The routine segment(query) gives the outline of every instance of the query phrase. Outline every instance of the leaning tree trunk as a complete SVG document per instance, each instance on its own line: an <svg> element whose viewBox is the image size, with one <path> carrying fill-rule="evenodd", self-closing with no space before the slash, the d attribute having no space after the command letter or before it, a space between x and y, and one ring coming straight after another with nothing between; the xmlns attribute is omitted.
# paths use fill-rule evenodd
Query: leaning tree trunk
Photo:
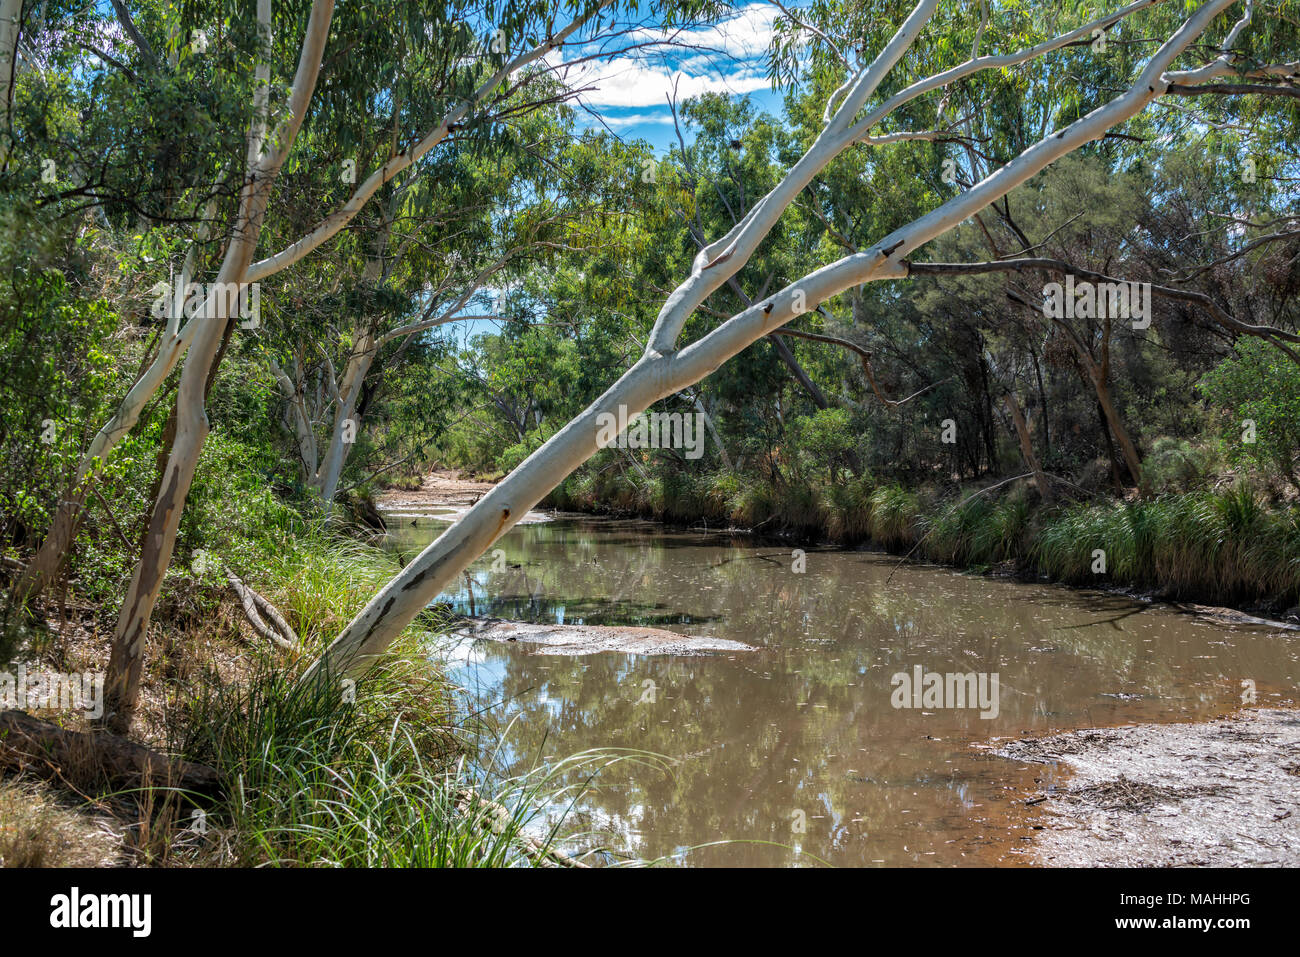
<svg viewBox="0 0 1300 957"><path fill-rule="evenodd" d="M248 140L246 176L223 264L202 308L205 321L185 359L178 389L176 410L177 432L147 524L142 552L118 616L105 683L105 723L118 730L128 726L139 694L145 640L152 615L175 544L182 511L209 428L205 410L206 390L255 252L271 189L300 127L318 75L333 11L333 0L314 0L292 89L289 118L278 143L268 143L267 120L269 108L270 0L257 0L257 18L265 43L262 61L258 63L253 120Z"/></svg>
<svg viewBox="0 0 1300 957"><path fill-rule="evenodd" d="M1141 492L1145 489L1140 459L1135 446L1125 427L1111 396L1108 383L1108 368L1094 359L1085 346L1074 334L1068 336L1094 389L1099 408L1114 437L1119 443L1122 455L1133 480Z"/></svg>
<svg viewBox="0 0 1300 957"><path fill-rule="evenodd" d="M1004 403L1012 419L1024 460L1035 476L1035 484L1044 503L1050 504L1053 499L1050 485L1046 475L1042 469L1034 449L1029 429L1020 406L1012 392L1008 391L1004 396Z"/></svg>
<svg viewBox="0 0 1300 957"><path fill-rule="evenodd" d="M81 486L93 467L131 430L145 406L185 353L203 324L194 320L181 328L169 327L168 336L152 366L137 381L112 418L97 435L80 466L77 479L57 510L49 534L13 589L13 599L18 602L38 596L58 570L80 522L85 491ZM380 187L438 146L486 97L499 88L502 82L558 47L613 0L602 0L587 15L576 17L565 28L507 63L478 87L470 98L458 102L419 143L390 160L361 183L345 205L316 226L310 233L277 254L251 264L244 280L258 282L287 268L340 232L357 214ZM301 56L291 99L295 107L286 126L288 146L296 137L315 83L319 60L312 66ZM320 54L332 20L333 0L314 0L303 50ZM163 18L173 41L169 47L168 62L173 69L177 66L181 21L169 14ZM2 10L12 3L21 7L21 0L0 0ZM0 29L0 45L5 35Z"/></svg>
<svg viewBox="0 0 1300 957"><path fill-rule="evenodd" d="M214 320L206 325L187 355L179 384L176 409L176 433L147 524L140 555L116 625L105 685L105 719L109 726L120 731L127 728L138 694L143 662L144 641L167 568L173 552L181 513L208 430L204 399L208 377L223 340L233 307L222 289L222 293L209 298L208 305L216 308ZM251 259L251 250L234 251L249 244L236 240L218 279L235 285Z"/></svg>
<svg viewBox="0 0 1300 957"><path fill-rule="evenodd" d="M99 430L79 462L75 475L53 515L50 527L28 566L12 588L11 598L17 604L37 599L55 578L79 530L84 513L84 503L98 465L134 427L143 411L184 355L206 319L202 315L192 318L182 327L185 301L196 266L200 244L206 243L216 206L215 201L208 201L195 240L186 253L177 283L179 295L172 295L166 324L158 351L146 369L140 374L109 420Z"/></svg>
<svg viewBox="0 0 1300 957"><path fill-rule="evenodd" d="M302 680L321 688L342 675L357 675L367 670L422 609L545 496L597 450L598 416L610 413L626 421L659 400L702 379L746 347L834 295L862 283L908 276L907 256L1003 196L1059 158L1102 136L1113 126L1139 113L1148 103L1167 92L1175 78L1165 75L1170 66L1233 0L1208 0L1154 53L1129 90L1034 145L977 184L918 219L894 231L868 249L817 270L726 321L690 345L680 349L676 343L685 323L705 299L743 266L783 212L813 177L852 142L866 141L871 125L910 98L905 90L855 127L849 126L863 104L915 40L936 8L938 0L922 0L872 65L845 87L838 109L816 141L777 186L732 231L696 256L690 277L668 297L652 329L644 355L613 386L503 479L388 583L344 629ZM1091 24L1032 50L1057 49L1091 32ZM983 67L977 60L948 72L949 82ZM933 76L914 85L933 90L945 84ZM1107 15L1106 25L1127 15L1122 11ZM1005 67L1006 58L986 58ZM1020 63L1038 53L1020 54ZM877 136L872 142L896 141Z"/></svg>
<svg viewBox="0 0 1300 957"><path fill-rule="evenodd" d="M1146 483L1137 449L1125 427L1105 382L1098 378L1094 378L1094 385L1099 405L1112 432L1118 443L1127 468L1140 492L1145 491Z"/></svg>

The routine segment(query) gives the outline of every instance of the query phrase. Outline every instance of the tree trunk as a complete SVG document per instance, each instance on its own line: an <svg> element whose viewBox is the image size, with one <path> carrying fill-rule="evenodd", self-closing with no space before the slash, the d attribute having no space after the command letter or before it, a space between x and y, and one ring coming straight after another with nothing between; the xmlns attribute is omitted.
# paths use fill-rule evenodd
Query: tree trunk
<svg viewBox="0 0 1300 957"><path fill-rule="evenodd" d="M824 301L862 283L908 276L906 256L1002 197L1059 158L1103 136L1108 129L1133 116L1167 90L1172 81L1164 72L1233 0L1208 0L1152 55L1131 88L1027 150L967 190L864 250L821 268L731 318L683 349L676 345L681 329L705 298L738 272L796 196L839 153L900 104L889 101L850 130L853 119L937 9L937 0L922 0L874 62L851 82L821 135L781 182L727 235L705 248L693 261L691 275L668 297L652 329L644 355L613 386L504 478L389 582L345 628L305 676L303 682L320 683L367 670L429 602L568 475L596 452L600 415L629 419L664 397L702 379L749 345ZM1065 45L1074 34L1053 41ZM974 72L981 66L957 67Z"/></svg>
<svg viewBox="0 0 1300 957"><path fill-rule="evenodd" d="M732 461L721 436L714 423L713 416L708 412L697 389L692 396L692 402L697 412L704 416L704 420L713 439L721 461L725 470L730 473L733 469Z"/></svg>
<svg viewBox="0 0 1300 957"><path fill-rule="evenodd" d="M328 504L334 500L342 471L360 428L360 414L357 409L357 403L365 379L376 355L376 346L370 334L365 332L358 340L356 348L350 357L339 389L331 438L314 483L322 501ZM350 431L352 440L346 440Z"/></svg>
<svg viewBox="0 0 1300 957"><path fill-rule="evenodd" d="M1122 421L1104 382L1094 380L1098 403L1120 447L1126 466L1140 493L1145 494L1146 484L1137 450Z"/></svg>
<svg viewBox="0 0 1300 957"><path fill-rule="evenodd" d="M1030 353L1033 361L1041 411L1041 418L1045 453L1050 458L1052 450L1050 428L1050 412L1040 364L1036 351L1031 348Z"/></svg>
<svg viewBox="0 0 1300 957"><path fill-rule="evenodd" d="M270 360L269 366L285 398L287 410L286 418L292 426L303 482L310 487L314 484L319 465L317 442L311 417L307 409L305 397L306 384L303 380L301 364L296 356L292 368L292 375L281 367L274 359Z"/></svg>
<svg viewBox="0 0 1300 957"><path fill-rule="evenodd" d="M173 295L166 326L157 354L144 372L140 374L110 419L97 433L79 463L75 477L54 515L50 527L27 569L15 584L11 594L14 602L26 602L37 598L56 576L80 526L85 499L97 465L130 432L149 403L182 358L205 321L204 315L193 317L182 327L185 299L197 258L198 245L207 240L208 225L216 205L209 203L195 243L188 249L178 282L180 297Z"/></svg>
<svg viewBox="0 0 1300 957"><path fill-rule="evenodd" d="M128 727L139 693L145 640L152 615L174 547L182 511L209 428L204 401L208 383L255 252L272 186L301 126L318 75L333 11L333 0L314 0L290 97L288 124L279 130L279 142L268 143L270 28L270 0L257 0L257 17L264 44L259 62L245 167L247 171L223 263L203 305L204 323L197 333L183 364L176 405L177 433L146 528L144 546L118 617L105 684L105 723L116 729Z"/></svg>
<svg viewBox="0 0 1300 957"><path fill-rule="evenodd" d="M772 335L767 338L773 345L778 355L791 371L799 382L808 393L817 407L822 410L829 408L829 403L824 394L816 384L807 374L789 348L780 336Z"/></svg>
<svg viewBox="0 0 1300 957"><path fill-rule="evenodd" d="M1033 447L1031 436L1020 406L1012 392L1008 391L1004 397L1004 403L1012 419L1026 465L1034 472L1036 486L1044 503L1049 504L1054 500L1049 481L1042 469Z"/></svg>
<svg viewBox="0 0 1300 957"><path fill-rule="evenodd" d="M1086 347L1072 332L1068 337L1074 348L1094 389L1099 410L1103 418L1103 433L1107 433L1104 426L1109 425L1109 430L1118 442L1127 468L1140 492L1146 491L1140 461L1136 448L1123 424L1109 391L1105 370L1088 352ZM1109 447L1109 433L1106 437Z"/></svg>
<svg viewBox="0 0 1300 957"><path fill-rule="evenodd" d="M141 553L117 621L105 686L105 720L112 730L126 731L139 693L145 638L173 549L183 507L209 427L203 400L208 376L224 336L232 305L221 295L210 298L209 304L219 309L219 321L207 324L190 350L183 367L176 405L177 431L146 526ZM251 250L230 255L220 274L228 283L236 280L251 259ZM238 240L232 243L232 250L249 245Z"/></svg>
<svg viewBox="0 0 1300 957"><path fill-rule="evenodd" d="M0 0L0 169L7 165L11 145L9 132L14 82L16 78L17 46L23 0Z"/></svg>
<svg viewBox="0 0 1300 957"><path fill-rule="evenodd" d="M76 785L86 790L129 791L145 787L178 789L191 796L216 797L222 789L219 773L211 767L170 757L139 744L107 733L71 731L18 710L0 711L0 765L13 767L65 783L74 775Z"/></svg>

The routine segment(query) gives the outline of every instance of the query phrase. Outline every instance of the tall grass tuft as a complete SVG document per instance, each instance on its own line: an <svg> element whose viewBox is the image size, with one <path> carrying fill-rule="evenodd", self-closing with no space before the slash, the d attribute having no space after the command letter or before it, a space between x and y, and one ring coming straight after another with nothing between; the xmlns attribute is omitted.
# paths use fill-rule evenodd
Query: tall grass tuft
<svg viewBox="0 0 1300 957"><path fill-rule="evenodd" d="M833 484L826 490L827 532L836 541L852 543L868 539L871 534L871 497L876 487L874 482L868 475Z"/></svg>
<svg viewBox="0 0 1300 957"><path fill-rule="evenodd" d="M1129 586L1160 587L1167 596L1224 604L1234 604L1269 600L1294 603L1300 595L1300 513L1295 509L1272 511L1265 509L1253 490L1243 483L1226 492L1167 495L1146 502L1075 506L1051 517L1037 536L1032 554L1039 569L1053 578L1075 584L1121 583ZM1106 551L1106 570L1103 575L1092 571L1094 549Z"/></svg>
<svg viewBox="0 0 1300 957"><path fill-rule="evenodd" d="M909 547L916 539L918 522L921 513L917 496L900 485L892 484L877 488L870 498L871 511L870 526L872 538L887 548L898 549Z"/></svg>
<svg viewBox="0 0 1300 957"><path fill-rule="evenodd" d="M775 483L771 478L722 473L663 477L636 496L616 495L618 506L677 521L718 520L766 532L789 532L847 543L868 540L889 550L957 566L980 567L1009 562L1061 582L1087 586L1117 585L1155 590L1168 597L1224 604L1267 603L1285 608L1300 602L1300 506L1270 507L1244 482L1225 492L1166 492L1156 498L1132 502L1112 501L1033 508L1022 485L997 495L934 499L895 483L879 485L869 476L854 478L842 471L824 486L796 478ZM1207 470L1207 453L1184 443L1166 442L1160 445L1161 488L1174 489L1194 481ZM613 485L627 480L587 475L577 480L579 489L596 498L578 503L581 508L608 500ZM1105 552L1105 572L1095 571L1098 550Z"/></svg>
<svg viewBox="0 0 1300 957"><path fill-rule="evenodd" d="M263 666L234 686L210 680L185 707L174 746L185 756L223 769L230 798L211 818L212 833L219 834L225 863L241 866L483 867L548 865L566 860L553 850L561 822L552 822L537 836L524 832L539 821L545 809L572 797L574 770L599 768L628 755L609 752L588 752L513 778L482 769L471 746L472 730L455 729L450 699L437 679L422 678L428 664L393 658L367 675L350 703L337 690L301 685L278 669Z"/></svg>

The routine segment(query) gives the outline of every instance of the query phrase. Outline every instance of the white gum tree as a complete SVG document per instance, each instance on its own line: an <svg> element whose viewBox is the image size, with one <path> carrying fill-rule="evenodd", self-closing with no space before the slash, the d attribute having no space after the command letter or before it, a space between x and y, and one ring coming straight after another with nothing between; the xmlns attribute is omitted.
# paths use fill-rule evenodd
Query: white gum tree
<svg viewBox="0 0 1300 957"><path fill-rule="evenodd" d="M371 172L345 203L302 237L270 257L253 261L272 189L302 127L321 67L335 5L333 0L315 0L311 9L284 118L268 140L269 50L257 68L259 81L237 214L231 222L221 267L200 312L176 332L104 430L110 437L95 443L101 457L136 422L145 403L183 356L176 406L176 431L153 504L147 515L141 553L118 616L105 683L105 724L120 729L127 726L139 695L145 640L174 548L183 510L208 430L205 402L206 386L236 310L238 291L292 266L340 232L387 181L404 172L479 113L485 103L511 95L510 78L562 47L588 24L597 25L616 0L588 0L562 29L554 29L551 12L529 8L542 38L518 56L505 55L503 64L447 111L430 132ZM70 543L86 490L84 478L66 501L71 505L62 525L52 529L15 595L29 600L34 586L48 581ZM447 312L376 337L375 347L395 336L416 334L451 318ZM271 17L270 0L258 0L257 19L269 42ZM358 387L374 351L367 345L352 378ZM337 473L330 455L342 456L327 449L327 468ZM87 457L87 478L98 460ZM689 13L690 3L672 13Z"/></svg>
<svg viewBox="0 0 1300 957"><path fill-rule="evenodd" d="M106 683L107 700L133 699L142 667L143 639L174 544L180 515L208 429L204 401L209 371L225 336L227 324L238 308L238 291L246 280L274 182L289 154L303 122L318 77L334 7L333 0L317 0L311 8L285 117L274 131L269 130L271 0L257 0L257 17L265 48L258 65L244 179L224 258L201 311L189 322L194 328L179 381L176 409L176 436L162 476L157 500L149 519L141 552L115 630Z"/></svg>
<svg viewBox="0 0 1300 957"><path fill-rule="evenodd" d="M1158 46L1119 95L1070 124L1050 134L955 197L862 250L816 270L727 319L687 346L678 342L687 319L741 269L796 197L833 160L852 145L934 140L943 130L876 131L882 122L904 106L981 71L1017 67L1072 45L1080 45L1162 0L1139 0L1031 47L1013 53L980 55L977 46L969 60L914 82L867 110L875 91L920 37L939 6L939 0L919 0L881 51L828 98L822 132L781 181L727 234L705 246L694 260L690 275L668 296L651 331L644 353L608 390L501 481L375 595L338 636L303 678L318 682L363 673L429 602L557 485L597 451L598 417L625 407L629 418L705 377L743 349L826 300L860 284L908 278L911 255L1063 157L1140 113L1149 103L1169 94L1188 95L1198 87L1223 78L1277 81L1297 74L1297 63L1262 66L1246 62L1237 44L1250 26L1255 4L1247 0L1238 19L1215 23L1243 0L1203 0ZM1195 66L1175 70L1195 43L1197 51L1210 49Z"/></svg>
<svg viewBox="0 0 1300 957"><path fill-rule="evenodd" d="M364 178L345 202L301 237L273 255L253 260L274 181L292 148L314 90L334 11L334 3L317 0L311 9L285 118L273 137L274 151L246 165L246 179L257 179L258 190L241 192L238 209L224 234L230 243L212 288L220 289L266 280L295 264L345 229L383 185L413 167L502 92L504 83L560 48L615 0L593 0L571 22L518 55L510 57L467 97L453 105L417 143L395 154ZM11 596L19 603L37 598L56 576L82 521L84 504L98 467L138 423L141 415L196 342L215 327L223 333L231 312L217 296L198 310L185 310L185 294L176 297L155 355L82 454L72 482L54 510L49 529L26 569L15 583ZM178 284L187 291L194 277L197 254L209 238L215 207L210 205L203 215L196 240L187 254ZM4 23L0 23L0 55L10 38ZM269 24L270 10L263 11L259 0L258 17ZM191 416L181 430L198 421ZM190 392L183 401L194 402L195 396Z"/></svg>
<svg viewBox="0 0 1300 957"><path fill-rule="evenodd" d="M600 206L585 197L572 201L538 181L537 174L521 176L517 167L493 185L480 180L485 209L490 209L497 221L491 226L491 242L465 244L459 235L483 209L443 226L452 236L440 241L436 229L427 233L420 228L419 217L408 205L409 191L420 186L417 175L407 180L381 211L360 274L371 287L387 287L400 273L423 280L411 313L394 319L379 315L360 316L349 327L338 363L330 359L328 349L315 342L324 359L314 372L322 387L313 389L306 354L312 347L301 332L294 356L285 368L272 358L271 367L285 401L306 484L323 503L334 501L345 464L363 425L362 393L372 369L395 361L426 332L444 325L501 318L495 315L469 314L477 307L492 308L481 300L487 287L531 257L555 248L573 249L569 229L585 217L599 214ZM526 217L522 228L508 228L503 210L522 214L531 209L538 214ZM436 207L430 217L451 215ZM416 252L422 258L408 263ZM514 185L503 182L513 175Z"/></svg>

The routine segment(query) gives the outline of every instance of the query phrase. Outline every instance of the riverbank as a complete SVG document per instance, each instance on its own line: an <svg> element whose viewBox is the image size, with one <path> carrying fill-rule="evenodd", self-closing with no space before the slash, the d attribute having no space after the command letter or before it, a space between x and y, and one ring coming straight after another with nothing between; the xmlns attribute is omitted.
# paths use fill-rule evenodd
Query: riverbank
<svg viewBox="0 0 1300 957"><path fill-rule="evenodd" d="M1064 779L1025 797L1025 803L1045 808L1053 824L1036 833L1033 862L1047 867L1108 867L1297 866L1300 859L1300 710L1246 710L1211 722L1090 729L997 744L992 753L1017 762L1069 769Z"/></svg>
<svg viewBox="0 0 1300 957"><path fill-rule="evenodd" d="M435 609L417 618L383 662L345 693L301 687L297 680L337 631L401 566L364 531L322 524L278 506L249 516L218 546L178 562L148 640L139 707L128 738L96 731L84 710L7 711L0 719L0 866L503 866L557 863L548 846L523 832L549 799L554 779L550 768L528 776L504 777L480 766L481 720L468 714L428 651L429 638L446 624ZM28 637L9 671L102 674L113 632L112 610L81 599L74 580L67 591L33 607L24 627ZM262 605L274 608L294 639L274 641L254 624L226 574L235 568ZM169 771L185 766L209 771L214 787L182 794ZM152 770L110 762L108 755L127 751L142 758ZM587 755L573 760L599 765L607 756Z"/></svg>
<svg viewBox="0 0 1300 957"><path fill-rule="evenodd" d="M1272 505L1243 483L1226 490L1166 494L1145 500L1085 500L1044 505L1028 482L914 490L864 479L839 484L770 486L762 482L742 483L733 475L680 475L671 482L656 477L645 483L626 472L589 470L568 478L543 503L553 508L599 514L640 517L684 526L749 531L799 544L870 545L900 555L977 572L1123 592L1130 595L1238 609L1271 620L1300 623L1300 506Z"/></svg>

